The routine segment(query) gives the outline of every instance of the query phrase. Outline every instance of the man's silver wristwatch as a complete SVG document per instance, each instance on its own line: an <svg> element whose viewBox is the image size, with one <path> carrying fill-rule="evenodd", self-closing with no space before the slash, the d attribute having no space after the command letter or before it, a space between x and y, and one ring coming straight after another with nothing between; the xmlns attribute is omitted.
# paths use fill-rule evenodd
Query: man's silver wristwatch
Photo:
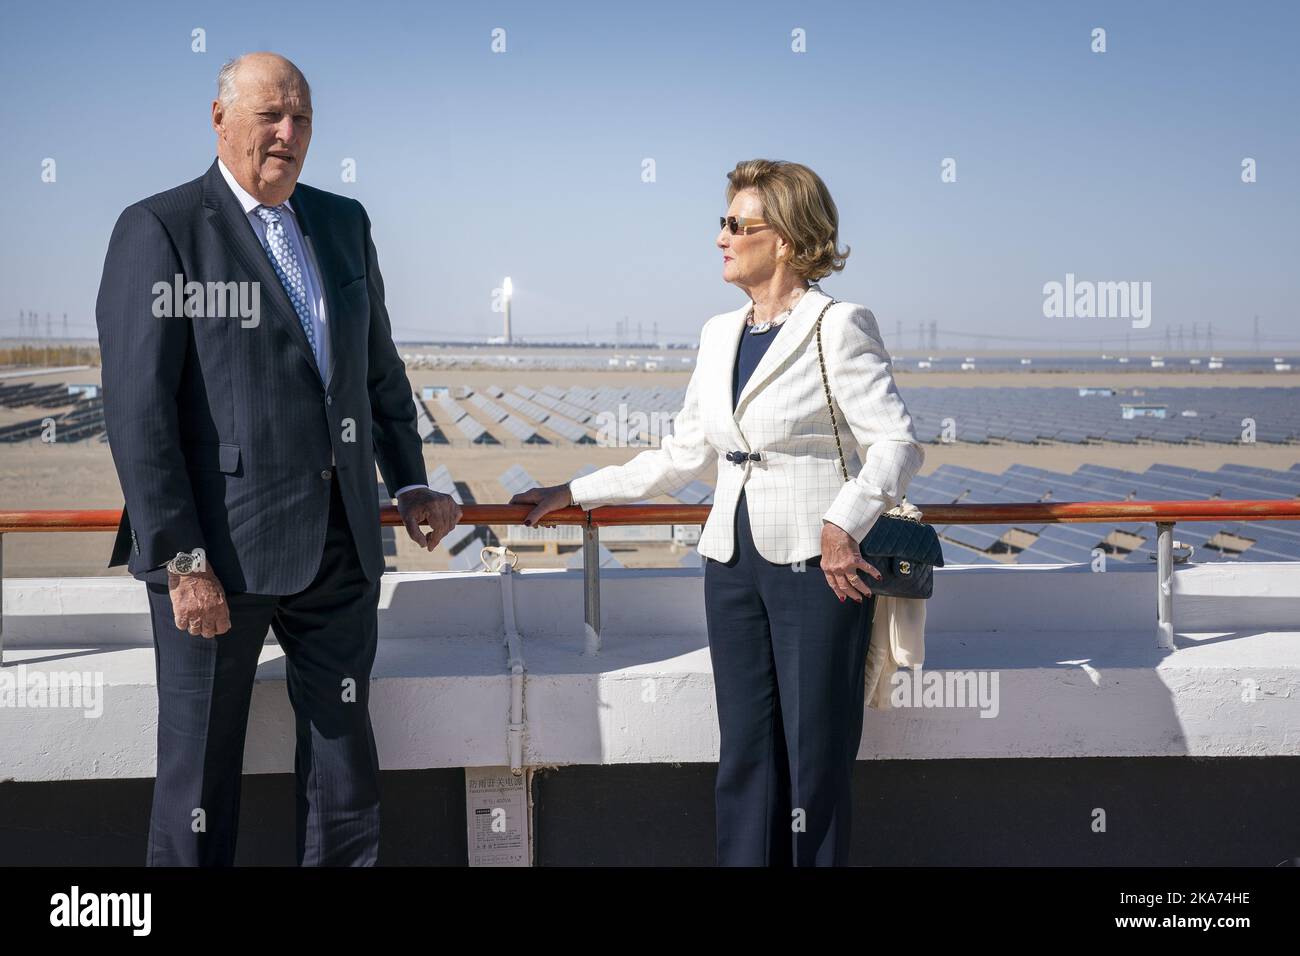
<svg viewBox="0 0 1300 956"><path fill-rule="evenodd" d="M196 573L205 570L204 553L202 549L196 549L192 552L180 552L172 559L165 564L166 568L171 574L186 575Z"/></svg>

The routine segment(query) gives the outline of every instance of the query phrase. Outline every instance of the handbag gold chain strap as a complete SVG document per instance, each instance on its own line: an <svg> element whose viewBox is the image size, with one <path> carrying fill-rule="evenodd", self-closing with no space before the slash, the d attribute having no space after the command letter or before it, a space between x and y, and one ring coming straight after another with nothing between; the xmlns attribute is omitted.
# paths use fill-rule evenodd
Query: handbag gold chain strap
<svg viewBox="0 0 1300 956"><path fill-rule="evenodd" d="M820 370L837 449L838 459L845 482L849 483L850 479L845 462L828 379L821 338L821 323L828 309L838 301L832 298L824 307L816 322L816 338ZM890 516L923 524L920 519L911 516L899 514Z"/></svg>
<svg viewBox="0 0 1300 956"><path fill-rule="evenodd" d="M824 307L816 321L815 330L821 376L831 418L839 462L845 482L850 480L844 458L829 385L821 338L821 324L827 310L838 301L832 298Z"/></svg>

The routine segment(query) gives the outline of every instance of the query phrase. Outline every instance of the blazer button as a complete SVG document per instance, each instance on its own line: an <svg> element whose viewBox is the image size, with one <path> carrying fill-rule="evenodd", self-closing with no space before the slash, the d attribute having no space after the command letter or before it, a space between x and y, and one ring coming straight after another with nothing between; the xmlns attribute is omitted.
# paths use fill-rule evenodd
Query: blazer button
<svg viewBox="0 0 1300 956"><path fill-rule="evenodd" d="M321 471L321 478L325 480L330 480L332 473L330 469L326 469Z"/></svg>
<svg viewBox="0 0 1300 956"><path fill-rule="evenodd" d="M326 402L327 406L333 405L332 404L332 396L328 395L326 397Z"/></svg>

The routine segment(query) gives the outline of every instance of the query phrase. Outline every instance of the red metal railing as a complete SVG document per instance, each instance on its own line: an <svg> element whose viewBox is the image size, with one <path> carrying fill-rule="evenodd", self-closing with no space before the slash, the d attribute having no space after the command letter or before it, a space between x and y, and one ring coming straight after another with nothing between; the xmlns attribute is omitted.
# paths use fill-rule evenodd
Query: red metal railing
<svg viewBox="0 0 1300 956"><path fill-rule="evenodd" d="M1250 520L1300 520L1300 500L1217 500L1153 501L1036 502L1032 503L917 505L927 522L938 525L1080 523L1117 521L1154 522L1157 530L1157 646L1173 649L1173 526L1177 521ZM581 525L583 530L584 616L589 652L600 649L600 578L598 556L600 526L667 524L703 525L712 508L706 505L623 505L597 507L588 512L572 506L548 514L546 525ZM93 510L0 510L0 580L3 576L3 536L7 533L44 532L111 532L117 528L122 512L117 509ZM462 506L461 525L519 525L532 509L529 505L475 505ZM395 506L381 507L382 525L401 525ZM0 666L4 663L3 624L3 594L0 590Z"/></svg>
<svg viewBox="0 0 1300 956"><path fill-rule="evenodd" d="M1042 502L1003 504L969 504L917 505L928 523L938 525L1002 524L1020 522L1033 524L1126 521L1157 522L1232 520L1300 520L1300 501L1210 499L1193 501L1140 501ZM548 514L546 524L609 526L673 524L704 524L712 507L706 505L601 505L588 512L572 506ZM0 510L0 534L19 532L103 532L116 530L122 512L117 509L92 510ZM532 509L529 505L475 504L463 506L460 525L519 525ZM381 507L382 525L402 525L395 506Z"/></svg>

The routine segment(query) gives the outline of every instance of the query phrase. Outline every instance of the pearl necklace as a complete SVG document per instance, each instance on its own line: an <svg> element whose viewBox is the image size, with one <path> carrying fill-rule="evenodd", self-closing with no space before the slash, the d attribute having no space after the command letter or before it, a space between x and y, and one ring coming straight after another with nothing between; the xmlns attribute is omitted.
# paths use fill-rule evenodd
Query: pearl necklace
<svg viewBox="0 0 1300 956"><path fill-rule="evenodd" d="M752 302L746 317L746 322L749 327L747 331L751 334L762 334L767 332L775 325L779 325L789 315L802 299L803 294L791 307L761 323L754 323L754 308Z"/></svg>

